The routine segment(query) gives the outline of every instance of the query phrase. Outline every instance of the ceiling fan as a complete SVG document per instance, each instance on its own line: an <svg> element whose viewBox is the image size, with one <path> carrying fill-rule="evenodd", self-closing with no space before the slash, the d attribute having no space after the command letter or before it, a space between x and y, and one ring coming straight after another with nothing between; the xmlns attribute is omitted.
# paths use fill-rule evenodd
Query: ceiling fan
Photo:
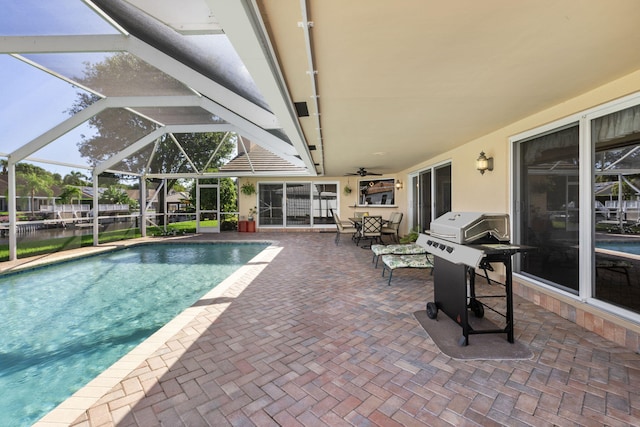
<svg viewBox="0 0 640 427"><path fill-rule="evenodd" d="M384 174L376 173L372 173L367 171L365 167L360 167L357 172L353 173L347 173L344 175L349 176L353 176L357 175L362 177L369 176L379 176Z"/></svg>

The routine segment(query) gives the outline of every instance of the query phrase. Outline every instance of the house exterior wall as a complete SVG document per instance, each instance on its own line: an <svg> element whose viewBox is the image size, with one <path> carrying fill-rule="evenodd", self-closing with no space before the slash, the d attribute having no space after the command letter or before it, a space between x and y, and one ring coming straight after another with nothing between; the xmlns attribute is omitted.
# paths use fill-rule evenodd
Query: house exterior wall
<svg viewBox="0 0 640 427"><path fill-rule="evenodd" d="M400 179L406 180L406 175L444 161L450 161L452 168L452 211L474 211L511 213L513 169L511 154L510 137L632 94L640 92L640 70L575 97L553 107L506 126L489 134L464 144L455 149L420 163L404 171ZM577 298L572 298L526 280L520 277L516 277L515 293L557 314L636 352L640 350L640 324L611 312L593 306ZM475 160L481 151L494 158L494 170L481 175L475 168Z"/></svg>

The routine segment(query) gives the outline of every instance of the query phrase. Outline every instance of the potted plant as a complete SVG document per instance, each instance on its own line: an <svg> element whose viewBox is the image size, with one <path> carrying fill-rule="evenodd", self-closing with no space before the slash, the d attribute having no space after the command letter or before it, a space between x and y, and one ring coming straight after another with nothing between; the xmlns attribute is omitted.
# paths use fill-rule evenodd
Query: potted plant
<svg viewBox="0 0 640 427"><path fill-rule="evenodd" d="M345 184L343 191L345 196L351 195L352 189L348 183L346 186Z"/></svg>
<svg viewBox="0 0 640 427"><path fill-rule="evenodd" d="M254 220L254 216L257 212L257 211L256 207L254 207L250 209L249 210L248 218L247 216L248 221L252 221Z"/></svg>
<svg viewBox="0 0 640 427"><path fill-rule="evenodd" d="M244 182L246 183L242 184L241 189L240 189L243 194L248 196L252 195L256 193L256 190L254 184L250 182Z"/></svg>
<svg viewBox="0 0 640 427"><path fill-rule="evenodd" d="M411 230L408 234L404 236L399 239L399 243L404 244L406 244L411 243L416 241L419 235L419 229L416 227Z"/></svg>

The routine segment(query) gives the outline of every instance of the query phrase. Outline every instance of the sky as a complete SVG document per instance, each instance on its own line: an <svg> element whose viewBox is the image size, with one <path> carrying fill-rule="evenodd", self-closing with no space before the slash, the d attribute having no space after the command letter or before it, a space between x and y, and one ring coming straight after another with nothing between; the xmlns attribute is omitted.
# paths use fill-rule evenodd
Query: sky
<svg viewBox="0 0 640 427"><path fill-rule="evenodd" d="M66 111L72 106L79 89L60 79L20 60L4 53L0 58L0 157L3 157L70 117ZM116 34L116 30L90 10L81 0L0 0L0 36L41 35ZM81 140L81 134L91 135L95 132L86 125L82 125L62 137L46 148L35 153L31 157L48 159L60 162L83 165L88 162L79 155L76 144ZM83 67L81 60L67 61L64 54L33 55L36 56L49 56L49 65L53 68L64 62L66 68L64 75L79 75ZM75 168L37 164L63 176L73 170L80 170ZM95 61L96 55L84 56Z"/></svg>

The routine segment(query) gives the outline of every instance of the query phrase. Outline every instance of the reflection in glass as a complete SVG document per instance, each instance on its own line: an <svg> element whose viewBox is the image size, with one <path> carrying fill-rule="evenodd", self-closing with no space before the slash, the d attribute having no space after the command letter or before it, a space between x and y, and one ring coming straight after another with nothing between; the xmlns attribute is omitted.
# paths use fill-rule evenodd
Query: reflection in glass
<svg viewBox="0 0 640 427"><path fill-rule="evenodd" d="M287 226L310 226L310 213L311 209L310 187L310 183L286 183L286 222Z"/></svg>
<svg viewBox="0 0 640 427"><path fill-rule="evenodd" d="M315 183L312 184L313 192L313 212L312 216L313 224L333 224L334 220L331 211L337 209L337 193L338 189L336 184Z"/></svg>
<svg viewBox="0 0 640 427"><path fill-rule="evenodd" d="M451 165L449 164L435 169L436 189L435 200L436 218L446 213L451 211Z"/></svg>
<svg viewBox="0 0 640 427"><path fill-rule="evenodd" d="M395 188L393 179L370 179L368 180L363 180L359 181L359 205L395 205Z"/></svg>
<svg viewBox="0 0 640 427"><path fill-rule="evenodd" d="M538 249L522 256L521 272L573 293L578 293L578 235L579 217L578 194L579 186L578 179L579 137L577 124L572 126L521 142L518 148L519 152L520 184L519 193L522 209L517 213L520 231L520 244L533 246Z"/></svg>
<svg viewBox="0 0 640 427"><path fill-rule="evenodd" d="M640 267L640 105L600 117L592 121L591 133L593 145L595 149L594 168L595 217L594 278L594 298L640 313L640 289L635 282L635 273Z"/></svg>

